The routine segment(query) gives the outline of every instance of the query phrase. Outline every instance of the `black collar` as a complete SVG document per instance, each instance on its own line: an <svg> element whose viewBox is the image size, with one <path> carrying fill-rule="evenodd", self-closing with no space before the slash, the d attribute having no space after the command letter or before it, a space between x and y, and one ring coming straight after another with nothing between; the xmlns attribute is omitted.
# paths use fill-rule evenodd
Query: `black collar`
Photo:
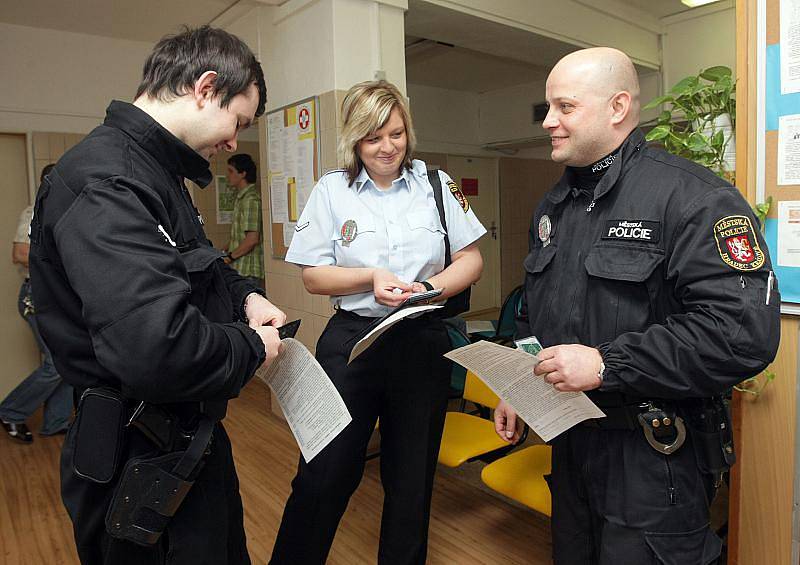
<svg viewBox="0 0 800 565"><path fill-rule="evenodd" d="M124 132L146 151L159 161L162 166L177 175L190 180L202 188L208 185L213 178L208 161L158 123L148 114L139 108L129 103L115 100L108 106L104 125L118 129Z"/></svg>
<svg viewBox="0 0 800 565"><path fill-rule="evenodd" d="M644 133L637 127L620 146L619 155L608 169L594 190L594 200L598 200L612 189L623 172L638 153L644 142ZM562 202L570 192L574 184L571 172L567 169L554 188L548 194L548 199L555 204Z"/></svg>

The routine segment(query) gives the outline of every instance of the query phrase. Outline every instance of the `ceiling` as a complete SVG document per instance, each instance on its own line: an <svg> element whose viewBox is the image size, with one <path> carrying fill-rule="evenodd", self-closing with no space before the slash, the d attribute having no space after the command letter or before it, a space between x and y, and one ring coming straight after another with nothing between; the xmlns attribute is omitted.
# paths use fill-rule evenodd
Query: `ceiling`
<svg viewBox="0 0 800 565"><path fill-rule="evenodd" d="M182 24L194 27L211 22L230 9L240 5L280 5L288 0L70 0L2 0L0 4L0 22L12 24L148 42L155 42L165 35L179 31Z"/></svg>
<svg viewBox="0 0 800 565"><path fill-rule="evenodd" d="M405 17L407 82L411 83L463 91L482 92L543 80L553 66L560 58L576 49L574 45L532 33L421 0L409 0L409 9ZM679 0L618 0L623 4L630 6L632 11L644 12L656 19L688 10ZM640 73L652 73L653 69L639 68Z"/></svg>
<svg viewBox="0 0 800 565"><path fill-rule="evenodd" d="M545 78L549 69L561 57L576 48L572 45L419 0L409 0L409 9L405 16L407 82L465 91L479 92L533 82ZM121 0L24 0L20 1L0 1L0 22L153 43L168 33L176 33L182 25L196 26L211 22L256 5L282 5L286 0ZM659 18L687 10L680 0L616 0L634 9Z"/></svg>

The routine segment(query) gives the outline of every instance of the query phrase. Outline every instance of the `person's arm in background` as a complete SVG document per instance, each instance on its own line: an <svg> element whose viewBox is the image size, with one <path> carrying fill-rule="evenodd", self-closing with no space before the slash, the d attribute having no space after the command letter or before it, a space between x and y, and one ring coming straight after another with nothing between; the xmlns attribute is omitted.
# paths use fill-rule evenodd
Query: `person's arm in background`
<svg viewBox="0 0 800 565"><path fill-rule="evenodd" d="M260 242L260 231L246 231L245 236L241 243L234 249L229 251L229 255L224 258L225 262L229 264L234 261L250 253ZM228 250L228 245L227 247L223 250Z"/></svg>
<svg viewBox="0 0 800 565"><path fill-rule="evenodd" d="M30 244L26 243L14 242L12 248L12 263L21 265L26 268L28 267L29 254L30 248Z"/></svg>

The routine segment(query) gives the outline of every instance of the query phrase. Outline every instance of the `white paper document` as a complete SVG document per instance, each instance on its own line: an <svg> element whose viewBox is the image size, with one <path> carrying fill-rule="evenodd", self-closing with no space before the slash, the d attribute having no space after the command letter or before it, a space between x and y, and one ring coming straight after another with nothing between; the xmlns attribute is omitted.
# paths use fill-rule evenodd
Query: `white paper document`
<svg viewBox="0 0 800 565"><path fill-rule="evenodd" d="M503 400L509 404L543 441L548 441L586 419L606 417L604 413L582 392L558 392L542 378L533 374L533 370L539 361L537 357L518 349L513 349L487 341L480 341L451 351L444 356L473 372Z"/></svg>
<svg viewBox="0 0 800 565"><path fill-rule="evenodd" d="M800 0L780 0L780 61L781 95L800 91Z"/></svg>
<svg viewBox="0 0 800 565"><path fill-rule="evenodd" d="M800 201L779 201L778 218L778 231L777 238L778 254L777 261L778 265L785 267L800 267Z"/></svg>
<svg viewBox="0 0 800 565"><path fill-rule="evenodd" d="M309 462L329 444L352 420L351 416L343 400L330 379L311 353L297 340L290 338L283 339L284 350L266 369L260 368L256 373L271 389L283 412L305 460Z"/></svg>
<svg viewBox="0 0 800 565"><path fill-rule="evenodd" d="M800 114L779 117L777 163L777 167L778 185L791 185L800 184Z"/></svg>
<svg viewBox="0 0 800 565"><path fill-rule="evenodd" d="M270 184L270 202L272 218L272 222L277 223L284 223L289 221L289 211L287 177L283 174L272 174Z"/></svg>
<svg viewBox="0 0 800 565"><path fill-rule="evenodd" d="M389 316L382 322L356 343L351 352L348 362L349 364L362 353L379 337L392 326L403 319L412 315L435 309L441 308L443 304L424 304L417 306L409 306L400 310Z"/></svg>

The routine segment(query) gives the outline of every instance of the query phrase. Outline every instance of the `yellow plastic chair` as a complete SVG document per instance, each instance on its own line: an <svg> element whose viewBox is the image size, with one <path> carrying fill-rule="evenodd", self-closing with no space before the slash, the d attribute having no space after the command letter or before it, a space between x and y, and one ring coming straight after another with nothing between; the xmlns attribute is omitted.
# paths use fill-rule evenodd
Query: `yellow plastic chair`
<svg viewBox="0 0 800 565"><path fill-rule="evenodd" d="M492 489L531 508L536 511L547 516L551 516L551 496L549 488L543 476L551 472L551 447L547 445L535 445L515 451L485 466L481 474L482 481Z"/></svg>
<svg viewBox="0 0 800 565"><path fill-rule="evenodd" d="M467 461L501 449L509 449L509 445L498 437L494 429L494 422L474 415L461 412L447 412L439 455L439 462L449 467L456 467ZM464 388L463 399L494 410L500 399L472 372L467 371Z"/></svg>

